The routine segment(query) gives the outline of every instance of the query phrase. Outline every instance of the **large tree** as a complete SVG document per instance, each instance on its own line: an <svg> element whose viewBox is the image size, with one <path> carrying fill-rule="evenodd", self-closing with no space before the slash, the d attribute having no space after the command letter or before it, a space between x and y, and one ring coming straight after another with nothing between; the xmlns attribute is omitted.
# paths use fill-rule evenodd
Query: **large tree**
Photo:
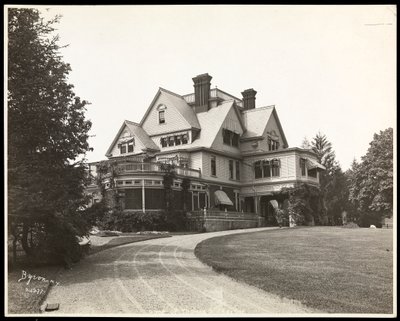
<svg viewBox="0 0 400 321"><path fill-rule="evenodd" d="M59 21L59 16L47 22L41 16L39 10L31 9L8 8L8 170L8 190L9 220L17 237L19 230L14 227L22 224L22 244L28 254L36 254L35 249L40 248L42 253L44 247L68 255L76 244L75 236L85 234L88 228L83 219L81 213L86 201L84 195L85 171L83 155L90 149L87 140L91 122L84 118L87 102L74 95L73 86L68 81L68 75L71 69L62 59L58 37L53 34L55 30L53 25Z"/></svg>
<svg viewBox="0 0 400 321"><path fill-rule="evenodd" d="M346 178L335 158L335 152L334 152L331 144L326 136L319 132L312 140L311 144L313 150L316 154L318 162L324 166L327 170L320 173L320 186L322 194L321 203L322 212L322 217L324 217L324 223L333 224L339 224L341 221L341 212L346 209L347 191Z"/></svg>
<svg viewBox="0 0 400 321"><path fill-rule="evenodd" d="M372 223L380 223L382 219L387 216L391 216L393 211L393 129L389 128L377 134L374 134L373 139L365 156L361 157L361 164L353 164L351 174L349 199L359 213L362 226Z"/></svg>

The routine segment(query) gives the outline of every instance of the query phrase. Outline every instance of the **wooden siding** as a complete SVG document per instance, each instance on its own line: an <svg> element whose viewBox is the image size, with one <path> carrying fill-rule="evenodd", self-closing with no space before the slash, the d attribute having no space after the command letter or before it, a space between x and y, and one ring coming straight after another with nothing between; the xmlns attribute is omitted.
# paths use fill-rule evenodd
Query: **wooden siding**
<svg viewBox="0 0 400 321"><path fill-rule="evenodd" d="M229 160L234 160L234 176L235 174L235 167L236 161L235 159L219 155L220 154L214 154L210 152L202 152L202 158L203 162L202 171L202 178L212 181L223 183L238 185L241 182L234 179L233 180L229 178ZM211 176L211 156L216 156L216 176ZM240 172L241 178L244 173ZM242 170L243 165L240 169Z"/></svg>
<svg viewBox="0 0 400 321"><path fill-rule="evenodd" d="M190 129L191 127L185 119L168 99L162 91L159 96L153 105L142 126L149 136L183 130ZM165 113L165 124L159 124L159 115L157 107L162 104L166 106Z"/></svg>
<svg viewBox="0 0 400 321"><path fill-rule="evenodd" d="M196 169L200 169L202 174L203 174L203 152L194 152L190 154L190 168Z"/></svg>

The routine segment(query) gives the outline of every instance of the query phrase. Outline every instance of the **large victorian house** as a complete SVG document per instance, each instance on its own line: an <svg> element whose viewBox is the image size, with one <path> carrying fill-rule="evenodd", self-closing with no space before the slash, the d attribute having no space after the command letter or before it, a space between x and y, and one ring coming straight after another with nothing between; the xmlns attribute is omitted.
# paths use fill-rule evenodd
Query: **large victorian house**
<svg viewBox="0 0 400 321"><path fill-rule="evenodd" d="M256 226L275 223L274 206L283 206L288 196L281 190L301 182L316 186L319 186L319 171L324 169L317 161L314 153L310 150L289 147L282 127L275 106L256 107L256 91L252 89L243 90L242 100L217 88L211 89L211 76L203 74L193 78L194 86L194 93L182 95L160 88L139 124L125 119L106 153L108 160L115 160L119 169L112 185L117 190L122 208L127 211L131 210L149 212L164 209L163 174L162 163L174 163L176 176L171 187L178 197L185 177L190 179L188 204L179 209L186 209L188 220L194 222L201 217L203 226L206 219L209 230ZM101 198L97 187L93 185L86 190L93 195L93 202ZM91 163L92 175L96 175L96 163ZM104 181L106 188L111 187L110 182Z"/></svg>

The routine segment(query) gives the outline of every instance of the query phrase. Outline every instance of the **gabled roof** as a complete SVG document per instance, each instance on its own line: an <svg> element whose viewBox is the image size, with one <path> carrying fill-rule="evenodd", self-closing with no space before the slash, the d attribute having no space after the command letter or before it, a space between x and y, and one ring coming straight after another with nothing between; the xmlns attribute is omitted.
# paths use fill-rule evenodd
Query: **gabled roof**
<svg viewBox="0 0 400 321"><path fill-rule="evenodd" d="M185 99L182 96L160 87L143 117L139 125L142 126L150 111L160 94L165 94L167 98L171 103L172 106L176 108L178 112L182 115L183 118L188 124L191 128L199 129L201 128L195 112L187 103Z"/></svg>
<svg viewBox="0 0 400 321"><path fill-rule="evenodd" d="M145 148L141 150L152 150L159 151L158 147L151 139L140 125L134 122L129 121L125 120L119 130L112 143L107 151L106 156L110 155L113 148L125 127L127 127L130 132L134 137L140 141L140 142L144 147Z"/></svg>
<svg viewBox="0 0 400 321"><path fill-rule="evenodd" d="M216 107L212 108L206 112L201 113L197 114L198 119L201 126L201 131L198 138L189 147L203 147L210 148L215 140L220 129L228 113L234 106L234 100L230 100L222 103Z"/></svg>
<svg viewBox="0 0 400 321"><path fill-rule="evenodd" d="M262 136L268 123L268 122L272 115L274 116L278 127L284 144L284 147L288 147L288 143L275 108L275 106L268 106L264 107L261 107L248 110L242 111L243 120L247 130L242 136L241 139L246 139L257 138Z"/></svg>
<svg viewBox="0 0 400 321"><path fill-rule="evenodd" d="M186 145L174 146L173 149L174 151L179 150L185 150L195 148L211 148L212 145L228 113L234 106L234 100L226 101L216 107L212 108L206 112L201 113L197 114L198 120L201 127L201 130L196 140L190 144Z"/></svg>

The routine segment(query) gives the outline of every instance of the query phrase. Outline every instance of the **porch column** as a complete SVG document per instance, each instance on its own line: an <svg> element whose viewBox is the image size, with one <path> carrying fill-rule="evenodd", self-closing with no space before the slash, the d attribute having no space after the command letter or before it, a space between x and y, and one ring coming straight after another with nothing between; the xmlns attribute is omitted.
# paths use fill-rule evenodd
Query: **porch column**
<svg viewBox="0 0 400 321"><path fill-rule="evenodd" d="M145 213L145 181L146 180L142 179L142 212Z"/></svg>
<svg viewBox="0 0 400 321"><path fill-rule="evenodd" d="M255 214L260 215L260 196L255 196L254 199L254 210Z"/></svg>

